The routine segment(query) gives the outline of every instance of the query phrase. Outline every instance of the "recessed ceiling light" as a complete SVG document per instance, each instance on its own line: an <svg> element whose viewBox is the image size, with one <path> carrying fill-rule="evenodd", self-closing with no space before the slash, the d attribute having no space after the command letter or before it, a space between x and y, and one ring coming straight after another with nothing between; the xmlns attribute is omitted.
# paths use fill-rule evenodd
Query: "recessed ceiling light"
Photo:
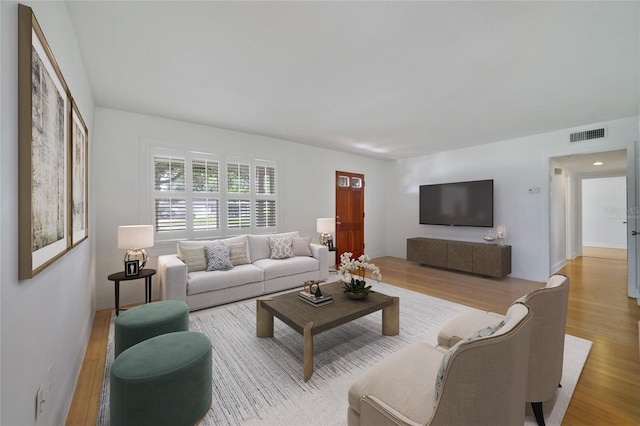
<svg viewBox="0 0 640 426"><path fill-rule="evenodd" d="M599 161L595 162L592 164L595 166L600 166L604 164L603 162Z"/></svg>

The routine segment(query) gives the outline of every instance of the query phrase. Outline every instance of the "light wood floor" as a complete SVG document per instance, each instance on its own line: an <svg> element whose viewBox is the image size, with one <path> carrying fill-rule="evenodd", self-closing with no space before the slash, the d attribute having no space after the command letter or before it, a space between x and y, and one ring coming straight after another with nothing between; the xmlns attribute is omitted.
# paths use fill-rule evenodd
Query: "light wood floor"
<svg viewBox="0 0 640 426"><path fill-rule="evenodd" d="M583 257L595 257L627 261L627 249L607 248L603 247L583 246L582 251Z"/></svg>
<svg viewBox="0 0 640 426"><path fill-rule="evenodd" d="M640 425L640 382L639 333L640 309L634 300L627 298L626 261L588 257L572 261L560 272L568 275L571 280L567 325L567 333L593 341L593 345L562 425ZM385 257L373 260L381 269L384 282L481 309L504 313L513 300L544 284L510 278L495 280L424 267L398 258ZM91 338L67 421L67 425L95 425L97 416L109 323L112 309L96 312Z"/></svg>

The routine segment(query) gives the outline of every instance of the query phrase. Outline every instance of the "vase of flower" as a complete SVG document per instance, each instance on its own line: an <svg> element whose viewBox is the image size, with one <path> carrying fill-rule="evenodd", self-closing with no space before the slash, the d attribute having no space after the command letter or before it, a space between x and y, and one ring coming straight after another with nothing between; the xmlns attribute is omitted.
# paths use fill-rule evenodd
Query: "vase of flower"
<svg viewBox="0 0 640 426"><path fill-rule="evenodd" d="M372 286L367 284L365 277L366 270L371 271L370 277L377 282L382 279L379 268L371 262L369 256L363 254L357 259L352 259L353 254L350 252L344 252L340 258L341 261L339 271L343 277L343 289L345 294L352 299L358 300L365 299L371 291Z"/></svg>

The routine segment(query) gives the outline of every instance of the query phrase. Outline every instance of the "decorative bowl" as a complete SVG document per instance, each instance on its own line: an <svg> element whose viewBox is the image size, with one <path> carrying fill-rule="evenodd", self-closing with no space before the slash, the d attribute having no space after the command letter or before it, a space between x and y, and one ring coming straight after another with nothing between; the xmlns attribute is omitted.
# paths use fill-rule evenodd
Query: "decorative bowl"
<svg viewBox="0 0 640 426"><path fill-rule="evenodd" d="M496 240L496 236L493 234L485 234L483 237L484 240L488 242L492 242Z"/></svg>

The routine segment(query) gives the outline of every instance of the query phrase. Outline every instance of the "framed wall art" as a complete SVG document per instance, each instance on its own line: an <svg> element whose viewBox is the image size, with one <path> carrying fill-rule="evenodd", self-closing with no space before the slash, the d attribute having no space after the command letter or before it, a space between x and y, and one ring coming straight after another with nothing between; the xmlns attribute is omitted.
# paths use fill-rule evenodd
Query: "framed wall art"
<svg viewBox="0 0 640 426"><path fill-rule="evenodd" d="M31 8L19 4L18 19L18 101L19 175L18 179L19 199L19 280L30 279L62 256L74 245L87 238L87 175L87 140L88 132L80 113L74 103L60 69Z"/></svg>
<svg viewBox="0 0 640 426"><path fill-rule="evenodd" d="M71 125L71 214L71 243L73 247L88 237L88 140L87 129L85 124L75 102L72 98Z"/></svg>

